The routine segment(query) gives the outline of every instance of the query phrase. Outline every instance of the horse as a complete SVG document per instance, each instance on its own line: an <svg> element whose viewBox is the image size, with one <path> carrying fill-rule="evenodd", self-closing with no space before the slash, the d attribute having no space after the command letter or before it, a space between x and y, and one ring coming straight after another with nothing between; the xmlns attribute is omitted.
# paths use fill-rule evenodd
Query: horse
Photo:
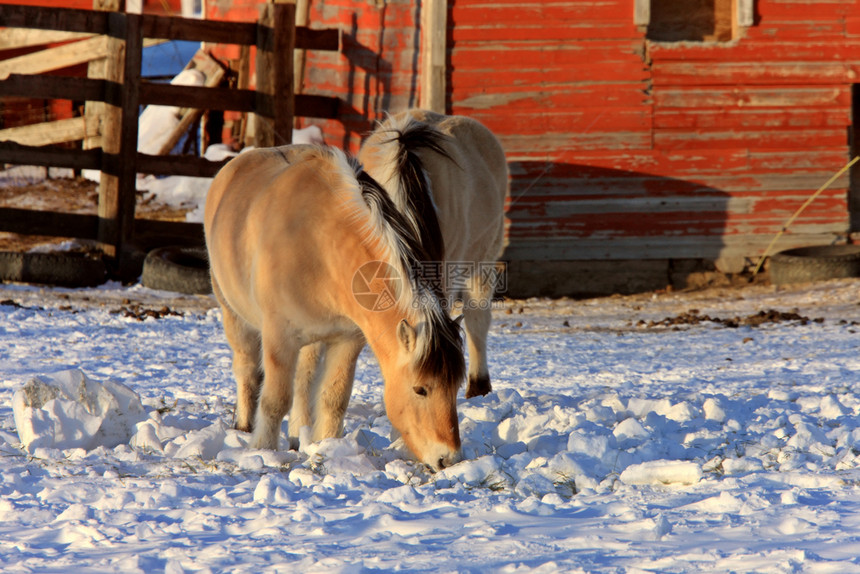
<svg viewBox="0 0 860 574"><path fill-rule="evenodd" d="M282 420L291 408L288 433L292 442L307 423L313 440L340 436L353 382L356 360L366 341L377 358L384 381L383 399L389 419L415 457L437 471L462 459L456 404L458 390L465 377L465 361L459 325L451 319L430 284L409 279L418 262L428 257L419 239L381 186L340 150L306 145L254 149L236 157L217 174L208 193L204 214L204 229L214 293L221 307L226 337L233 353L233 372L237 383L236 428L251 433L250 448L277 449Z"/></svg>
<svg viewBox="0 0 860 574"><path fill-rule="evenodd" d="M445 272L448 299L462 299L469 356L469 379L466 398L485 395L492 389L487 362L487 337L491 321L491 305L500 271L495 266L505 247L505 209L510 196L507 164L503 148L492 132L476 120L461 116L447 116L428 111L413 109L387 118L365 139L358 156L366 171L384 187L401 212L412 215L408 217L416 231L419 224L424 225L433 233L441 233L443 248L436 261ZM420 170L429 180L429 186L415 185L415 170ZM453 270L459 275L456 279L450 276ZM442 135L428 137L434 131Z"/></svg>

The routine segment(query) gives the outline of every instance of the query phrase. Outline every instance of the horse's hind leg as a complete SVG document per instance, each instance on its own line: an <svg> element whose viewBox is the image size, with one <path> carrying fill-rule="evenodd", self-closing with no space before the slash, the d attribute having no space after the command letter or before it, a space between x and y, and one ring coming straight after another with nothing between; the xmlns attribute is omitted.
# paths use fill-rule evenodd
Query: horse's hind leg
<svg viewBox="0 0 860 574"><path fill-rule="evenodd" d="M232 367L237 386L237 397L235 413L235 429L250 433L253 429L253 424L256 413L260 386L262 381L260 337L259 333L250 327L246 322L233 312L224 300L216 281L213 276L212 283L214 292L221 305L225 334L233 353Z"/></svg>
<svg viewBox="0 0 860 574"><path fill-rule="evenodd" d="M485 395L492 391L487 359L487 339L492 318L491 313L491 306L494 286L491 282L483 280L482 276L476 276L473 280L477 285L472 289L464 303L464 311L465 327L469 358L469 379L466 391L466 398Z"/></svg>
<svg viewBox="0 0 860 574"><path fill-rule="evenodd" d="M488 394L491 390L491 385L487 360L487 340L491 319L491 313L490 309L473 308L467 305L464 309L465 321L469 359L469 379L465 398L470 398ZM471 303L478 303L474 299Z"/></svg>
<svg viewBox="0 0 860 574"><path fill-rule="evenodd" d="M305 426L313 427L312 411L314 400L314 395L316 391L318 365L325 351L325 344L320 342L304 346L299 353L294 382L294 391L293 402L289 415L289 427L288 434L290 441L290 448L298 448L298 440L301 428Z"/></svg>
<svg viewBox="0 0 860 574"><path fill-rule="evenodd" d="M255 422L250 444L251 448L277 450L281 425L284 417L290 409L292 402L293 384L300 347L295 343L294 338L276 326L264 325L262 339L263 369L264 375Z"/></svg>
<svg viewBox="0 0 860 574"><path fill-rule="evenodd" d="M315 408L316 418L313 435L313 440L317 441L326 438L339 437L342 431L343 421L349 401L353 385L357 359L365 343L364 337L341 339L328 345L323 363L323 368L319 378L319 387Z"/></svg>

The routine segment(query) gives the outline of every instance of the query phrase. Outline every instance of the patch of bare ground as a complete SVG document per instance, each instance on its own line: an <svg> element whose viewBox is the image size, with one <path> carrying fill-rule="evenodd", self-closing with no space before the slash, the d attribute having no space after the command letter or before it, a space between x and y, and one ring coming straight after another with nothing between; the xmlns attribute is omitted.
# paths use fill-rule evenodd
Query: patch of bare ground
<svg viewBox="0 0 860 574"><path fill-rule="evenodd" d="M0 207L82 214L98 214L98 183L79 177L77 178L59 178L30 182L26 180L0 183ZM27 251L34 248L49 249L51 245L57 245L72 238L20 234L0 232L0 251ZM136 216L140 218L173 221L184 221L188 209L176 208L162 204L138 191L136 209ZM88 248L83 243L78 250L84 251Z"/></svg>
<svg viewBox="0 0 860 574"><path fill-rule="evenodd" d="M824 322L824 318L817 318L811 319L794 311L780 311L773 309L764 310L745 316L737 316L729 318L712 317L707 314L702 314L696 309L692 309L673 317L668 317L658 321L652 320L648 321L640 320L636 326L649 328L658 327L673 327L695 325L707 322L730 328L737 328L743 326L757 327L768 324L787 322L796 322L801 325L805 325L811 322L820 323Z"/></svg>

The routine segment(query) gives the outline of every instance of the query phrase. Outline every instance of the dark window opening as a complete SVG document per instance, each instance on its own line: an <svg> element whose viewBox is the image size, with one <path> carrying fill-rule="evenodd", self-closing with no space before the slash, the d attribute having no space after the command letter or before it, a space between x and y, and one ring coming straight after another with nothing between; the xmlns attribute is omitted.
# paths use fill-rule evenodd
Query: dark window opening
<svg viewBox="0 0 860 574"><path fill-rule="evenodd" d="M709 42L725 42L733 39L733 14L735 0L650 0L650 19L646 36L648 40L664 42L690 41Z"/></svg>

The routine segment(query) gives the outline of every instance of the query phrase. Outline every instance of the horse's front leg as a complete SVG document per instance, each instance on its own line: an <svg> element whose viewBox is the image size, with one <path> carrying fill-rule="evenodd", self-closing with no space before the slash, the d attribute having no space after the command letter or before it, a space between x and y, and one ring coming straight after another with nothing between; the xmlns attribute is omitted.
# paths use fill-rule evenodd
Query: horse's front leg
<svg viewBox="0 0 860 574"><path fill-rule="evenodd" d="M343 421L350 398L354 380L357 359L365 343L363 336L344 338L331 343L327 347L319 380L319 389L315 407L316 418L313 433L313 440L317 441L326 438L338 437L342 434Z"/></svg>
<svg viewBox="0 0 860 574"><path fill-rule="evenodd" d="M253 434L250 443L251 448L277 450L281 425L284 417L290 409L293 396L293 384L300 347L296 339L275 326L264 326L262 340L263 369L264 374Z"/></svg>
<svg viewBox="0 0 860 574"><path fill-rule="evenodd" d="M325 344L320 342L304 346L299 353L294 382L294 391L293 402L289 415L288 434L291 448L297 449L299 445L298 441L301 428L306 426L313 427L312 411L315 400L316 387L318 383L317 372L320 361L325 352Z"/></svg>

